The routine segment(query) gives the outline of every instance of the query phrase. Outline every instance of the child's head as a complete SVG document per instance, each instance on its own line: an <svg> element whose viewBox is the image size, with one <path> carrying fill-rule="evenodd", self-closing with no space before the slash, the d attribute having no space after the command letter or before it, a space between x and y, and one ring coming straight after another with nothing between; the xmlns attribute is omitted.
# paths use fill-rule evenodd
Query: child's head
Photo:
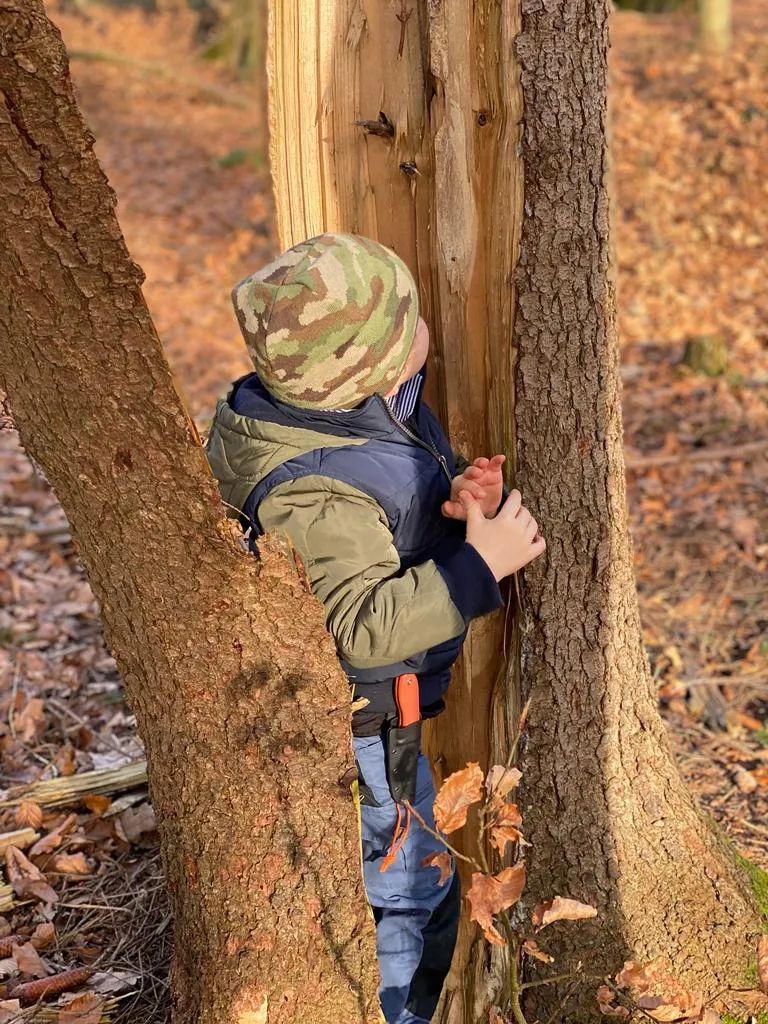
<svg viewBox="0 0 768 1024"><path fill-rule="evenodd" d="M419 315L417 286L408 268L395 253L373 240L346 234L324 234L290 248L269 265L236 285L232 293L236 314L254 365L265 386L279 399L302 408L349 409L375 393L386 394L425 363L429 335Z"/></svg>

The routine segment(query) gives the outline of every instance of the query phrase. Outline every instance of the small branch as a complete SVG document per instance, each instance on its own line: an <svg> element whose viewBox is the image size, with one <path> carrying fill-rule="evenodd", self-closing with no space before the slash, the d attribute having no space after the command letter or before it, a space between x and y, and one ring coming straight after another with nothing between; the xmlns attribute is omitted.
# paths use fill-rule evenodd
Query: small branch
<svg viewBox="0 0 768 1024"><path fill-rule="evenodd" d="M648 455L649 456L625 454L625 465L628 470L639 470L688 462L694 463L736 458L744 458L757 454L768 449L768 439L758 441L729 446L707 448L672 454Z"/></svg>
<svg viewBox="0 0 768 1024"><path fill-rule="evenodd" d="M397 58L399 61L403 57L407 23L413 12L413 8L406 10L406 0L402 0L400 12L396 16L401 26Z"/></svg>
<svg viewBox="0 0 768 1024"><path fill-rule="evenodd" d="M472 858L461 853L448 843L446 839L439 833L430 827L416 809L406 800L405 805L425 830L444 845L447 850L457 858L473 866L477 871L481 870L480 865Z"/></svg>
<svg viewBox="0 0 768 1024"><path fill-rule="evenodd" d="M556 975L535 981L525 982L520 985L520 991L525 990L529 988L533 988L556 983L561 981L588 980L604 980L602 975L593 975L585 974L582 972L578 971L559 975Z"/></svg>

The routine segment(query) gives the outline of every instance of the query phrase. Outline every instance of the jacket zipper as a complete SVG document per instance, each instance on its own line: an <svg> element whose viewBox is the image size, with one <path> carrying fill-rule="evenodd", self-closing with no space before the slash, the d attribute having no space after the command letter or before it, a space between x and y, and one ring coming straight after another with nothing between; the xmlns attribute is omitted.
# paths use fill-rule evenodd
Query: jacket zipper
<svg viewBox="0 0 768 1024"><path fill-rule="evenodd" d="M448 465L446 459L433 444L428 443L423 440L396 417L395 417L385 399L381 396L377 395L389 419L395 424L397 428L416 444L433 455L440 465L449 483L452 483L452 478L448 469Z"/></svg>

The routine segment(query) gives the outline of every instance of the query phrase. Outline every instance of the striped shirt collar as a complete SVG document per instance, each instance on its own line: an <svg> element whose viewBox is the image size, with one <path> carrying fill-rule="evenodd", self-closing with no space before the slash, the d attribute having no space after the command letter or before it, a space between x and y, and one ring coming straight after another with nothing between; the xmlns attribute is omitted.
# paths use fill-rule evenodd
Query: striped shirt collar
<svg viewBox="0 0 768 1024"><path fill-rule="evenodd" d="M401 384L396 393L384 399L393 416L401 422L406 421L415 411L424 378L423 370L418 372ZM355 411L351 409L335 409L328 412L341 413Z"/></svg>
<svg viewBox="0 0 768 1024"><path fill-rule="evenodd" d="M396 393L385 400L395 418L402 422L408 420L415 410L423 380L423 373L419 371L400 385Z"/></svg>

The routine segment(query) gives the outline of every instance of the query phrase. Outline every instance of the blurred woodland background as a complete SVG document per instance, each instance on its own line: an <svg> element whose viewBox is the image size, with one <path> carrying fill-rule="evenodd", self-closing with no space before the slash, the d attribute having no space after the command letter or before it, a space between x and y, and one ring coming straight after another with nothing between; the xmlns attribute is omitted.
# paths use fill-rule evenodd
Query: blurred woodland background
<svg viewBox="0 0 768 1024"><path fill-rule="evenodd" d="M765 284L768 235L768 9L763 0L733 0L733 22L700 45L700 13L692 2L620 0L612 25L613 207L624 389L624 423L637 578L646 645L665 718L685 776L703 804L744 856L768 870L768 291ZM58 504L21 449L8 417L4 416L0 453L0 832L27 832L1 844L23 846L31 864L54 880L58 967L95 966L101 1000L90 1020L156 1022L164 1019L170 929L151 811L143 786L142 751L116 668L103 643L98 615ZM275 254L262 73L265 28L259 5L241 0L149 0L144 3L53 0L47 6L68 44L79 101L96 139L96 152L119 198L118 214L131 253L146 273L145 292L174 373L201 431L206 428L217 395L250 365L228 300L231 285ZM0 889L0 936L30 936L12 884ZM81 775L88 792L76 815L57 810L56 800ZM14 786L60 779L20 801ZM0 958L2 977L13 975L17 962ZM46 931L39 930L32 949L46 946Z"/></svg>

